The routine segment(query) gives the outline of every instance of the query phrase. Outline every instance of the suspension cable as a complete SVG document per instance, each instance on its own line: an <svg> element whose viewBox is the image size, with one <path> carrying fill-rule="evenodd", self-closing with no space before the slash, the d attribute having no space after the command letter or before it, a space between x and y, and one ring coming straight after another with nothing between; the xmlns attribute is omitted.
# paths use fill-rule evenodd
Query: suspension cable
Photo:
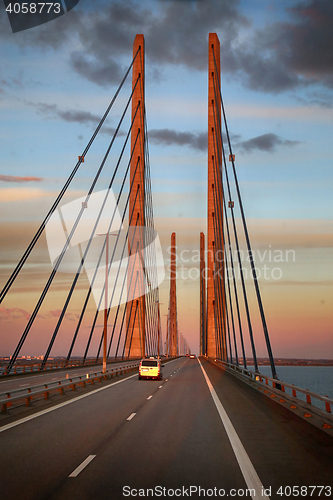
<svg viewBox="0 0 333 500"><path fill-rule="evenodd" d="M0 304L1 304L15 280L35 246L52 214L55 211L77 172L95 139L98 134L123 86L132 67L139 51L137 51L126 73L117 90L106 111L100 121L91 138L66 182L61 190L52 206L43 221L30 243L5 285L0 293Z"/></svg>
<svg viewBox="0 0 333 500"><path fill-rule="evenodd" d="M6 371L10 371L15 362L20 351L25 341L33 323L42 304L51 285L69 245L80 220L86 205L87 204L93 190L102 171L118 132L122 121L133 94L134 88L131 95L131 96L127 103L127 106L112 138L106 153L85 199L85 203L82 206L64 246L59 256L48 280L38 301L18 344L10 361L6 370ZM110 189L113 183L119 165L119 161L111 180L109 189ZM106 197L102 205L104 206L106 201ZM43 366L45 366L45 360L43 360ZM109 190L107 195L108 197ZM138 79L136 83L137 85Z"/></svg>
<svg viewBox="0 0 333 500"><path fill-rule="evenodd" d="M226 117L222 95L221 88L219 88L221 101L222 112L226 130L227 138L235 181L236 188L238 197L242 221L245 235L248 252L251 268L254 283L255 287L260 314L263 328L266 345L270 361L271 369L273 378L278 378L277 376L274 359L271 346L266 320L263 307L259 285L254 262L253 257L245 216L241 196L238 180L235 167L234 156L233 157L229 132ZM214 63L216 68L215 53L214 55Z"/></svg>

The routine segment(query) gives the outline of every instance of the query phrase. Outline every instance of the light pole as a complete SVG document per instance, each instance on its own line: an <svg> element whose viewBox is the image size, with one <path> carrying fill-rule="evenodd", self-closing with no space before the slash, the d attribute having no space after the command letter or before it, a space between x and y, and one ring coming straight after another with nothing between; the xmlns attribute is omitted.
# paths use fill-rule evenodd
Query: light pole
<svg viewBox="0 0 333 500"><path fill-rule="evenodd" d="M104 319L104 323L103 344L103 368L102 373L106 373L107 355L107 334L108 302L108 265L109 243L109 235L118 236L119 233L101 233L96 236L105 236L106 240L106 260L105 283L105 300Z"/></svg>
<svg viewBox="0 0 333 500"><path fill-rule="evenodd" d="M168 339L169 335L167 334L169 334L168 330L169 320L169 314L167 314L163 316L167 316L167 320L166 333L166 356L168 359L169 351L168 353L169 349L169 337Z"/></svg>
<svg viewBox="0 0 333 500"><path fill-rule="evenodd" d="M179 332L182 338L182 342L180 344L180 353L178 354L181 354L182 349L183 351L184 343L184 337L182 333L183 332ZM184 353L185 355L185 352Z"/></svg>
<svg viewBox="0 0 333 500"><path fill-rule="evenodd" d="M154 304L158 304L158 359L160 359L160 304L162 304L164 303L160 303L158 300L154 302L156 303Z"/></svg>

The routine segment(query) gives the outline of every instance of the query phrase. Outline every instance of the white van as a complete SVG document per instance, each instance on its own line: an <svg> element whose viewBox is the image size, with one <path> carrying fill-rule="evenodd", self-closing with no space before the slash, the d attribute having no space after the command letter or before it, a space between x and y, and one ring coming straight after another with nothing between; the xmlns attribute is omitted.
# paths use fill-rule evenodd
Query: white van
<svg viewBox="0 0 333 500"><path fill-rule="evenodd" d="M145 358L140 361L139 370L139 381L143 378L148 378L160 380L162 379L162 372L161 367L162 369L161 360L159 359L149 358Z"/></svg>

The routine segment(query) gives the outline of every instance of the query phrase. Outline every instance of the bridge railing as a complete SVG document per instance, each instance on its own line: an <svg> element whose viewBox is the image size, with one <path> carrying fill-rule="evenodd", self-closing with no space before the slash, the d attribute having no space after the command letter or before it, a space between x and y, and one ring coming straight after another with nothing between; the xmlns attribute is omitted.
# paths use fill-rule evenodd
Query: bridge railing
<svg viewBox="0 0 333 500"><path fill-rule="evenodd" d="M26 406L30 406L31 402L40 399L49 399L50 395L53 394L59 393L63 395L66 389L70 389L74 391L79 385L84 387L88 384L92 385L96 382L101 382L110 379L114 377L134 371L138 368L139 362L133 364L119 367L114 369L108 370L104 374L102 371L94 373L90 373L80 376L73 377L51 382L47 384L41 384L29 387L11 390L6 392L0 393L0 401L1 413L5 413L8 408L14 408L13 404L17 405L14 407L25 405Z"/></svg>
<svg viewBox="0 0 333 500"><path fill-rule="evenodd" d="M43 399L49 399L50 395L53 394L59 393L63 395L66 389L75 390L78 385L84 387L88 384L92 385L96 382L101 382L104 380L112 379L114 377L134 371L139 367L140 362L138 361L129 365L125 365L109 370L104 373L102 371L90 373L81 376L71 377L67 374L65 379L52 381L46 384L40 384L28 387L10 390L0 393L0 403L1 413L6 413L7 409L11 408L15 408L23 405L30 406L31 402ZM160 359L164 362L168 362L178 357L166 357L162 355ZM12 405L16 403L16 407Z"/></svg>
<svg viewBox="0 0 333 500"><path fill-rule="evenodd" d="M92 366L102 364L104 358L101 357L97 358L92 358L84 360L70 360L68 361L64 360L52 361L45 364L44 368L42 368L42 362L38 363L15 364L10 372L6 371L6 367L0 367L0 376L13 375L34 372L46 371L51 370L67 368L75 368L85 366ZM132 360L139 359L135 357L131 357L123 361L121 358L110 357L106 359L108 364L109 363L124 361L128 362Z"/></svg>
<svg viewBox="0 0 333 500"><path fill-rule="evenodd" d="M315 403L320 401L325 404L314 404L321 409L325 408L326 413L332 413L331 407L333 404L333 399L329 398L330 397L320 395L316 393L285 382L274 379L262 374L246 369L243 367L234 365L229 363L214 359L214 362L221 365L229 368L234 371L242 374L254 381L263 383L266 385L275 389L278 389L287 394L289 394L296 398L298 398L300 394L304 395L304 401L309 404L313 404L312 398L315 402Z"/></svg>

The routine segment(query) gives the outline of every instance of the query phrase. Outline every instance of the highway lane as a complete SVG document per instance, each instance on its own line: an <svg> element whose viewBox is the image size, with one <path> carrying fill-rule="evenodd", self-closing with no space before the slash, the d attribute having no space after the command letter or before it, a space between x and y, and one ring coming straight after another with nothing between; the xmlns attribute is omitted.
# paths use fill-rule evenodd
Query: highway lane
<svg viewBox="0 0 333 500"><path fill-rule="evenodd" d="M59 380L65 379L68 373L69 378L77 376L84 376L88 373L91 374L102 371L103 366L101 363L100 365L80 367L69 369L54 370L47 371L32 375L21 375L3 380L0 379L0 393L9 392L16 389L27 388L32 386L50 383ZM120 366L139 362L139 360L134 360L130 361L121 361L107 364L107 370L111 370Z"/></svg>
<svg viewBox="0 0 333 500"><path fill-rule="evenodd" d="M110 388L1 433L2 450L6 450L4 462L0 472L3 493L16 499L65 498L93 499L102 498L122 498L122 488L127 485L134 487L162 485L171 488L192 481L197 484L220 486L224 485L245 487L244 481L212 401L197 361L182 358L165 364L163 381L139 381L136 376ZM77 477L67 477L90 455L97 455ZM213 455L214 460L208 471L205 463ZM224 469L225 475L221 478L221 469ZM126 419L134 413L132 420Z"/></svg>
<svg viewBox="0 0 333 500"><path fill-rule="evenodd" d="M231 488L244 491L247 486L226 432L197 360L182 358L164 365L164 381L139 381L137 375L44 415L0 433L1 447L1 460L0 479L2 496L17 499L122 499L124 485L134 489L160 487L171 489L194 486L205 488L223 488L228 494ZM321 438L323 433L312 429L307 423L286 414L286 409L277 410L272 401L207 362L202 362L265 488L272 486L293 484L304 485L312 483L328 485L332 483L331 473L333 464L332 439ZM75 477L70 477L81 465L87 464ZM270 498L284 498L273 493Z"/></svg>
<svg viewBox="0 0 333 500"><path fill-rule="evenodd" d="M210 379L216 390L217 394L230 418L237 433L244 444L255 468L265 485L271 486L273 491L277 492L280 486L292 486L329 485L332 489L333 498L333 439L323 432L264 395L254 390L232 375L205 361L204 365ZM312 498L317 498L318 489L313 492ZM318 498L328 497L323 492Z"/></svg>

